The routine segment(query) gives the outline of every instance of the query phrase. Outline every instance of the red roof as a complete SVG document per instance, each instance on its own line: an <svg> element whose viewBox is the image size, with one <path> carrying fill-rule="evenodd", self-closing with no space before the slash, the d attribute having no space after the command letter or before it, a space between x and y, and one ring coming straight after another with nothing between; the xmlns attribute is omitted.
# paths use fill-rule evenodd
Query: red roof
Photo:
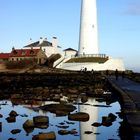
<svg viewBox="0 0 140 140"><path fill-rule="evenodd" d="M10 53L0 53L0 59L8 59L10 55Z"/></svg>
<svg viewBox="0 0 140 140"><path fill-rule="evenodd" d="M10 55L10 57L30 57L38 55L36 54L41 50L39 49L13 49Z"/></svg>

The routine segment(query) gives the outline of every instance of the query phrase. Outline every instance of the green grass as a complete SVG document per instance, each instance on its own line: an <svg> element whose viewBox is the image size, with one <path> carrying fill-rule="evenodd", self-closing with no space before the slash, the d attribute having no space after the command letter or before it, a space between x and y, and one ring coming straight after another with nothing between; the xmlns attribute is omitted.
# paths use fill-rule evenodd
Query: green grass
<svg viewBox="0 0 140 140"><path fill-rule="evenodd" d="M72 58L65 63L82 63L89 62L100 63L104 63L109 59L107 57L103 58L105 57L83 57L79 58Z"/></svg>

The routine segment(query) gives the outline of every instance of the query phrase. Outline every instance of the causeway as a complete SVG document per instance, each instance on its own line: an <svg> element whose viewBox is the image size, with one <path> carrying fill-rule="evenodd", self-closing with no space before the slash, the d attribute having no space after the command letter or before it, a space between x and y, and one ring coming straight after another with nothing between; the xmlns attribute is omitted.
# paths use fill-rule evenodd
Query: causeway
<svg viewBox="0 0 140 140"><path fill-rule="evenodd" d="M140 83L138 83L128 79L129 78L118 77L117 80L115 76L108 76L107 79L109 83L112 87L114 89L115 89L120 96L121 98L121 107L122 111L124 114L127 120L127 121L130 125L134 134L135 139L140 138Z"/></svg>

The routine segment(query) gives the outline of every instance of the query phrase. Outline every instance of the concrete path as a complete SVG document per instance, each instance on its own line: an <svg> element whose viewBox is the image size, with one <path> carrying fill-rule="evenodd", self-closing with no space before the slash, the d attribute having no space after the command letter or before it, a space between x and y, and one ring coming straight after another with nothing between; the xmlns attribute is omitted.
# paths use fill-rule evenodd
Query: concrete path
<svg viewBox="0 0 140 140"><path fill-rule="evenodd" d="M135 135L136 139L140 139L140 83L137 83L126 78L118 77L117 81L115 77L116 76L109 76L111 77L107 77L108 81L114 89L116 89L120 95L122 100L122 103L121 108L125 115L128 122L131 126Z"/></svg>

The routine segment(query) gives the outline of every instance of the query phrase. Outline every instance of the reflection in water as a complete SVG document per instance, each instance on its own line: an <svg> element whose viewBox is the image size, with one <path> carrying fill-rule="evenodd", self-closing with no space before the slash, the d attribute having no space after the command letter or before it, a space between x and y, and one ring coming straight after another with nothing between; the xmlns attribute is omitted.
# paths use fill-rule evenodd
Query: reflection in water
<svg viewBox="0 0 140 140"><path fill-rule="evenodd" d="M111 103L109 107L100 107L94 105L106 105L106 103L104 102L99 102L97 101L93 98L89 98L87 102L85 104L81 104L81 99L79 99L80 105L76 105L77 109L76 111L88 113L90 117L89 121L85 122L69 121L67 116L59 117L58 117L54 114L49 112L45 112L37 108L38 106L47 104L54 103L49 101L43 102L31 102L33 103L28 105L29 101L20 102L15 100L13 105L9 100L5 105L4 101L0 101L0 103L1 107L0 112L3 116L0 120L0 139L5 140L9 138L13 138L19 140L25 139L27 140L31 140L33 135L35 135L42 132L47 132L54 131L56 135L56 139L59 140L64 140L68 139L77 140L94 140L115 139L119 139L117 131L120 125L119 123L120 119L118 117L118 120L114 122L112 126L110 127L106 127L102 126L97 128L91 125L95 122L101 122L102 116L107 116L110 112L114 113L120 111L120 107L118 103ZM23 125L24 123L27 119L32 120L34 116L38 116L39 115L48 116L49 118L49 127L46 129L33 128L31 129L23 129ZM78 132L76 135L68 134L70 135L65 135L63 136L58 134L58 131L63 129L60 127L56 127L59 126L64 123L64 125L68 125L69 127L64 130L75 130ZM16 117L16 122L14 123L7 123L6 119L11 111L12 110L14 110L20 115ZM18 135L13 135L10 133L12 129L17 129L17 128L22 130L21 133L17 134ZM89 134L85 134L86 131L90 131L93 133ZM99 131L100 135L96 135Z"/></svg>
<svg viewBox="0 0 140 140"><path fill-rule="evenodd" d="M96 140L96 135L94 133L96 133L97 128L92 126L91 124L93 124L93 122L97 122L98 118L98 108L93 106L93 104L94 104L98 103L92 98L89 98L88 103L89 104L91 105L81 105L79 109L80 109L80 112L84 112L89 114L90 117L88 122L80 122L80 134L81 132L80 136L80 140ZM91 131L92 133L90 134L85 134L85 131Z"/></svg>
<svg viewBox="0 0 140 140"><path fill-rule="evenodd" d="M2 132L2 122L0 122L0 132Z"/></svg>

